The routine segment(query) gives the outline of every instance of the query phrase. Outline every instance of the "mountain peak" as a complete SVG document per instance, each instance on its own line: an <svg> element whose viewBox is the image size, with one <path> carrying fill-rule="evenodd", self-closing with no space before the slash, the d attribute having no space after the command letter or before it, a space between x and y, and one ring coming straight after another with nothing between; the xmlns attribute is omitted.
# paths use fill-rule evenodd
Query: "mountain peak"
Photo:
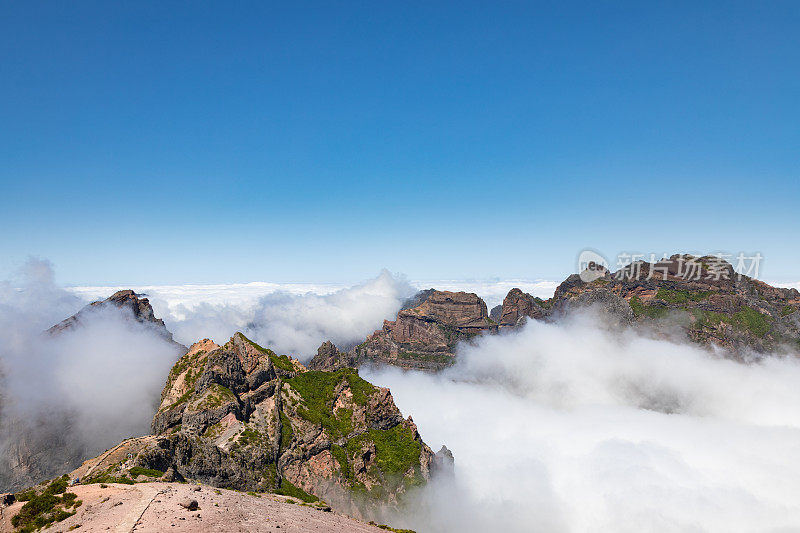
<svg viewBox="0 0 800 533"><path fill-rule="evenodd" d="M127 289L118 291L104 300L95 301L87 305L73 315L48 329L47 333L54 335L82 326L90 313L105 309L117 309L127 314L127 318L141 324L152 326L156 332L169 341L174 342L172 334L167 329L163 320L156 317L148 298L144 294L136 294L134 290Z"/></svg>

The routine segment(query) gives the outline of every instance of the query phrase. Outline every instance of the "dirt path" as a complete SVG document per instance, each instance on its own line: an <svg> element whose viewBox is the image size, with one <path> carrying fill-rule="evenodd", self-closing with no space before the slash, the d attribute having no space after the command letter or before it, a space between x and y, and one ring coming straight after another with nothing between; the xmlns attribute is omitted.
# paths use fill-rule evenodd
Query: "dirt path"
<svg viewBox="0 0 800 533"><path fill-rule="evenodd" d="M98 484L70 487L69 491L74 492L83 503L78 509L77 514L49 528L48 532L65 532L74 527L76 531L85 532L192 532L204 533L218 532L329 533L342 532L365 533L386 533L386 531L340 514L305 505L295 499L269 494L253 495L205 486L188 484L159 482L132 485L112 484L102 487ZM1 510L0 533L11 532L10 517L17 513L23 504L17 503ZM180 503L196 499L199 509L189 512Z"/></svg>

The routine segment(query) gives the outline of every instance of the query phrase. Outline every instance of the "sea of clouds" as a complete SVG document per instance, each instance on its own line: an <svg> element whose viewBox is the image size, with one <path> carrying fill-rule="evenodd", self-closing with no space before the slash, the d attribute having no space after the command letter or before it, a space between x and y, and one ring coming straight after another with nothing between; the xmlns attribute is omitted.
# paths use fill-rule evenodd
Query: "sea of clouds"
<svg viewBox="0 0 800 533"><path fill-rule="evenodd" d="M422 531L542 531L547 532L632 531L800 531L800 365L795 358L769 357L744 365L693 345L607 325L596 313L575 314L557 324L536 322L458 348L458 364L437 375L391 368L362 368L364 377L390 389L400 409L415 420L425 441L436 450L444 443L455 453L455 475L437 478L416 497L403 515L391 517L392 523ZM7 421L0 439L0 460L10 465L8 453L22 437L58 438L58 449L70 452L52 457L53 447L42 449L37 461L51 461L52 472L114 444L123 437L146 433L167 373L178 355L168 342L110 312L87 316L83 327L52 340L40 333L91 300L108 297L117 287L63 289L55 285L49 264L32 260L15 279L0 283L0 419ZM413 282L386 272L354 286L315 284L261 284L132 288L148 294L157 313L183 344L208 336L221 343L240 328L264 345L307 358L324 339L346 346L360 340L394 316L405 298L424 287L474 291L494 304L514 285L546 298L556 285L541 281Z"/></svg>
<svg viewBox="0 0 800 533"><path fill-rule="evenodd" d="M424 439L434 450L445 443L455 455L455 477L438 480L420 495L414 511L393 519L396 523L422 531L671 532L800 531L800 367L797 358L766 358L755 364L737 363L691 345L660 340L632 331L611 330L588 313L557 324L530 322L521 330L481 339L473 346L462 345L457 365L437 375L386 368L361 371L368 380L390 388L402 412L412 415Z"/></svg>
<svg viewBox="0 0 800 533"><path fill-rule="evenodd" d="M403 302L419 290L433 287L442 290L475 292L485 300L489 309L500 304L510 289L516 287L543 298L551 297L558 283L542 280L440 280L408 281L402 276L384 270L374 278L355 285L308 283L274 283L260 282L237 284L164 286L118 286L72 287L67 290L86 301L104 299L118 290L130 288L148 297L157 316L163 319L178 342L188 345L204 337L223 344L235 331L241 331L261 344L305 360L313 356L324 341L329 340L343 349L358 343L381 326L383 321L394 319Z"/></svg>

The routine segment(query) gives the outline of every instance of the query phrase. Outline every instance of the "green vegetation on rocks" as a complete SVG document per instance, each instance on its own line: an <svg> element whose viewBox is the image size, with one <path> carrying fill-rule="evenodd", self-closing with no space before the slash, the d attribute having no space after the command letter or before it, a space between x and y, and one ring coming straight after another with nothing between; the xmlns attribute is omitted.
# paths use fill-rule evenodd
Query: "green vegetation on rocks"
<svg viewBox="0 0 800 533"><path fill-rule="evenodd" d="M745 307L733 314L733 320L736 325L758 337L764 337L770 330L772 318L750 307Z"/></svg>
<svg viewBox="0 0 800 533"><path fill-rule="evenodd" d="M398 357L403 360L407 360L436 363L445 366L452 365L455 361L455 357L449 355L437 354L426 354L414 352L399 352Z"/></svg>
<svg viewBox="0 0 800 533"><path fill-rule="evenodd" d="M678 290L661 287L658 290L655 297L671 304L685 304L683 303L702 301L715 292L713 291L700 291Z"/></svg>
<svg viewBox="0 0 800 533"><path fill-rule="evenodd" d="M334 372L314 371L303 372L286 381L302 399L297 409L298 415L311 422L322 426L335 438L348 435L352 430L352 410L346 409L334 409L334 403L337 397L336 390L344 381L352 392L353 402L357 405L365 405L369 398L376 390L374 386L360 377L355 369L345 368Z"/></svg>
<svg viewBox="0 0 800 533"><path fill-rule="evenodd" d="M638 296L634 295L629 299L629 305L635 316L639 317L644 316L655 319L664 317L669 312L669 308L656 306L645 305Z"/></svg>
<svg viewBox="0 0 800 533"><path fill-rule="evenodd" d="M198 409L212 409L220 406L228 402L237 402L237 399L231 390L217 383L214 383L207 389L199 403L193 408Z"/></svg>
<svg viewBox="0 0 800 533"><path fill-rule="evenodd" d="M66 475L53 481L39 494L32 489L19 495L24 497L26 502L15 516L11 518L12 525L20 531L26 533L47 527L56 522L60 522L76 513L74 509L81 505L81 500L77 500L76 494L66 492L68 479Z"/></svg>
<svg viewBox="0 0 800 533"><path fill-rule="evenodd" d="M283 450L288 449L291 444L293 436L293 430L292 425L288 417L282 412L280 414L280 419L282 428L281 433L281 443L280 449Z"/></svg>
<svg viewBox="0 0 800 533"><path fill-rule="evenodd" d="M404 425L397 425L390 429L384 430L370 429L365 433L350 440L347 444L347 450L351 454L356 452L364 441L370 440L375 444L377 464L382 471L389 474L403 474L413 467L419 464L421 445L415 438L413 431Z"/></svg>
<svg viewBox="0 0 800 533"><path fill-rule="evenodd" d="M274 367L285 371L292 372L296 370L290 358L286 355L278 355L270 349L263 347L239 333L242 339L243 339L253 347L260 352L268 355Z"/></svg>
<svg viewBox="0 0 800 533"><path fill-rule="evenodd" d="M319 498L304 491L287 480L284 477L281 482L281 487L274 491L275 494L287 496L295 498L307 503L311 503L319 501Z"/></svg>
<svg viewBox="0 0 800 533"><path fill-rule="evenodd" d="M149 477L159 478L164 475L164 472L159 470L140 467L141 466L134 466L129 471L129 475L133 478L143 475Z"/></svg>

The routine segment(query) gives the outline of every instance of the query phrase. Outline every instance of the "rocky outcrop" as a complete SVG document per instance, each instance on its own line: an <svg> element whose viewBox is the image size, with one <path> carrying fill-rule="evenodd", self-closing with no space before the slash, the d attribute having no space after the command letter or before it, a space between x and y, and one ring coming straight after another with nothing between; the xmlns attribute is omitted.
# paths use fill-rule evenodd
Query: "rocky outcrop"
<svg viewBox="0 0 800 533"><path fill-rule="evenodd" d="M105 309L119 309L129 318L138 323L150 327L157 333L173 343L173 336L167 329L163 320L156 317L148 299L142 298L132 290L121 290L104 300L92 302L73 315L48 329L46 333L57 334L81 326L89 314Z"/></svg>
<svg viewBox="0 0 800 533"><path fill-rule="evenodd" d="M361 378L353 368L341 368L334 371L310 371L294 359L260 347L238 332L222 347L207 339L194 344L172 369L162 392L161 404L153 420L153 436L123 442L124 453L111 452L103 464L82 474L87 482L126 476L138 467L200 481L216 486L246 490L278 492L306 499L317 497L352 515L369 516L371 505L398 503L407 490L428 481L435 456L421 438L411 418L403 419L388 389L376 387ZM336 353L331 344L328 352Z"/></svg>
<svg viewBox="0 0 800 533"><path fill-rule="evenodd" d="M513 288L507 295L504 300L501 309L501 315L499 321L500 327L514 327L518 325L528 318L541 319L545 317L547 313L542 300L522 291L520 288Z"/></svg>
<svg viewBox="0 0 800 533"><path fill-rule="evenodd" d="M395 321L384 321L383 328L370 335L365 342L355 347L351 352L356 363L379 362L409 368L437 370L453 363L455 346L460 341L466 341L481 333L497 330L497 325L489 318L485 302L474 293L441 291L431 289L419 293L399 311Z"/></svg>
<svg viewBox="0 0 800 533"><path fill-rule="evenodd" d="M667 323L680 326L690 339L701 344L719 346L738 356L746 352L797 352L800 347L800 293L795 289L780 289L744 275L737 274L729 263L714 256L699 257L677 254L655 263L635 262L614 273L607 272L593 281L585 281L578 275L569 276L555 291L549 314L552 320L575 309L595 305L628 323L659 325Z"/></svg>
<svg viewBox="0 0 800 533"><path fill-rule="evenodd" d="M313 357L308 364L308 368L312 370L334 371L343 368L356 368L358 365L358 361L354 352L341 352L331 341L327 341L318 348L317 355Z"/></svg>

